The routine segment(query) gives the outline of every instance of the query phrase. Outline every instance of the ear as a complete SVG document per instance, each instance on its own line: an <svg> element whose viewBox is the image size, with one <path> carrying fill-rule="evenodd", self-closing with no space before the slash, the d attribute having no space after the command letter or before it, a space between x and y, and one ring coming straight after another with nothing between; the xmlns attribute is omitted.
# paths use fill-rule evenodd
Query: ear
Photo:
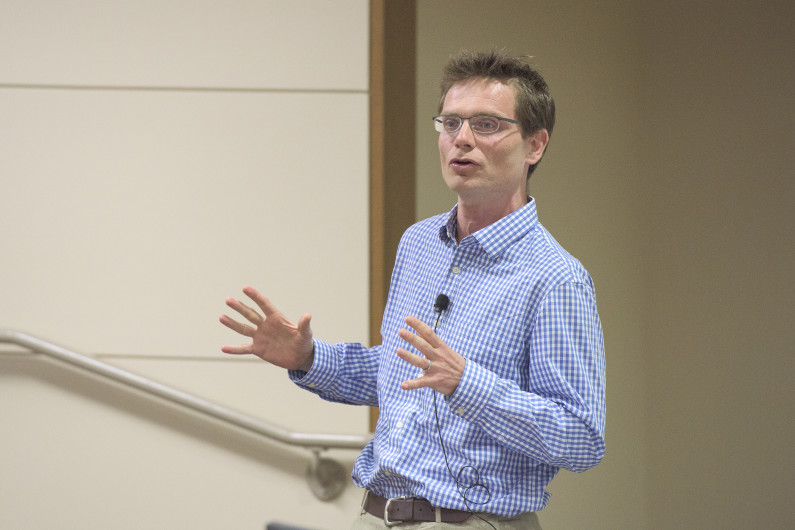
<svg viewBox="0 0 795 530"><path fill-rule="evenodd" d="M526 160L531 166L539 162L549 141L549 135L546 129L541 129L525 139L527 149L526 154Z"/></svg>

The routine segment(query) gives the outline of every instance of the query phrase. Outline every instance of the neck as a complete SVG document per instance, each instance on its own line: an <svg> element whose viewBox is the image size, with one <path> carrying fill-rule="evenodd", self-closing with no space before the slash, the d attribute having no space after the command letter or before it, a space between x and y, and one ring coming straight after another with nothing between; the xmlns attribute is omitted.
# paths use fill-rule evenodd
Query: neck
<svg viewBox="0 0 795 530"><path fill-rule="evenodd" d="M497 200L472 203L464 200L460 196L458 201L456 238L457 242L481 229L494 223L526 205L528 201L525 195L521 199L513 198L511 200L497 201Z"/></svg>

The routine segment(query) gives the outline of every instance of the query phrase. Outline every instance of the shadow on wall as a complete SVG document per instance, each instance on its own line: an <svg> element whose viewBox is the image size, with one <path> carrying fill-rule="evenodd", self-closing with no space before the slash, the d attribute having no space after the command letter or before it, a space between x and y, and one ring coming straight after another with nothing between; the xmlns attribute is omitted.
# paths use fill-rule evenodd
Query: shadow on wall
<svg viewBox="0 0 795 530"><path fill-rule="evenodd" d="M310 529L310 528L294 526L276 522L273 522L266 525L265 530L321 530L319 529Z"/></svg>
<svg viewBox="0 0 795 530"><path fill-rule="evenodd" d="M78 372L68 366L31 356L11 356L1 359L3 376L26 378L38 380L81 398L113 408L122 413L179 433L212 445L217 449L242 455L258 464L299 476L304 474L311 456L308 452L304 458L294 450L287 449L284 445L254 436L214 421L209 421L195 413L164 401L95 377Z"/></svg>

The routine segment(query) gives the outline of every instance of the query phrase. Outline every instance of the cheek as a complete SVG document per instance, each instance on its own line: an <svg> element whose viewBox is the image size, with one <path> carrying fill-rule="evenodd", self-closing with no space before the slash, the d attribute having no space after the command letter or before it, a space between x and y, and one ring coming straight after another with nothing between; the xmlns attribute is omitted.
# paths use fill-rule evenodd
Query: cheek
<svg viewBox="0 0 795 530"><path fill-rule="evenodd" d="M442 139L441 134L438 143L439 156L439 160L442 176L444 176L448 168L448 166L446 162L447 158L446 154L448 150L446 148Z"/></svg>
<svg viewBox="0 0 795 530"><path fill-rule="evenodd" d="M438 142L437 142L440 153L443 154L449 150L451 143L450 135L446 134L439 134L438 138Z"/></svg>
<svg viewBox="0 0 795 530"><path fill-rule="evenodd" d="M526 160L526 153L522 150L515 147L514 148L506 149L504 151L501 155L502 160L504 160L506 165L509 165L513 167L519 167L523 166Z"/></svg>
<svg viewBox="0 0 795 530"><path fill-rule="evenodd" d="M446 135L439 135L438 146L440 161L443 169L446 165L446 162L449 157L449 154L451 150L451 143L449 139L444 136Z"/></svg>

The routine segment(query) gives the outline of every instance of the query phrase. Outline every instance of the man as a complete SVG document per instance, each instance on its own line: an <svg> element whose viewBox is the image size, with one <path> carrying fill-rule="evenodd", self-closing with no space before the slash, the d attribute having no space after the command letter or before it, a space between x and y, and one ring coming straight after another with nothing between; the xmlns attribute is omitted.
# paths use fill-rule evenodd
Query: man
<svg viewBox="0 0 795 530"><path fill-rule="evenodd" d="M439 116L435 117L443 179L458 196L453 211L419 222L407 230L400 242L381 329L382 345L369 348L354 343L331 344L312 338L308 313L293 325L263 296L250 287L243 289L265 315L233 298L226 302L253 325L241 324L223 315L220 322L252 340L250 344L223 347L224 353L256 355L286 369L295 383L329 401L381 406L375 435L355 462L353 481L366 490L362 513L353 528L382 528L397 522L409 528L421 521L438 521L441 528L540 528L535 512L545 507L550 496L544 489L561 468L581 472L597 464L604 454L605 376L603 341L592 279L579 262L567 253L538 222L535 201L527 196L527 181L542 157L554 124L554 103L541 76L521 60L494 52L481 54L462 53L450 60L443 77Z"/></svg>

